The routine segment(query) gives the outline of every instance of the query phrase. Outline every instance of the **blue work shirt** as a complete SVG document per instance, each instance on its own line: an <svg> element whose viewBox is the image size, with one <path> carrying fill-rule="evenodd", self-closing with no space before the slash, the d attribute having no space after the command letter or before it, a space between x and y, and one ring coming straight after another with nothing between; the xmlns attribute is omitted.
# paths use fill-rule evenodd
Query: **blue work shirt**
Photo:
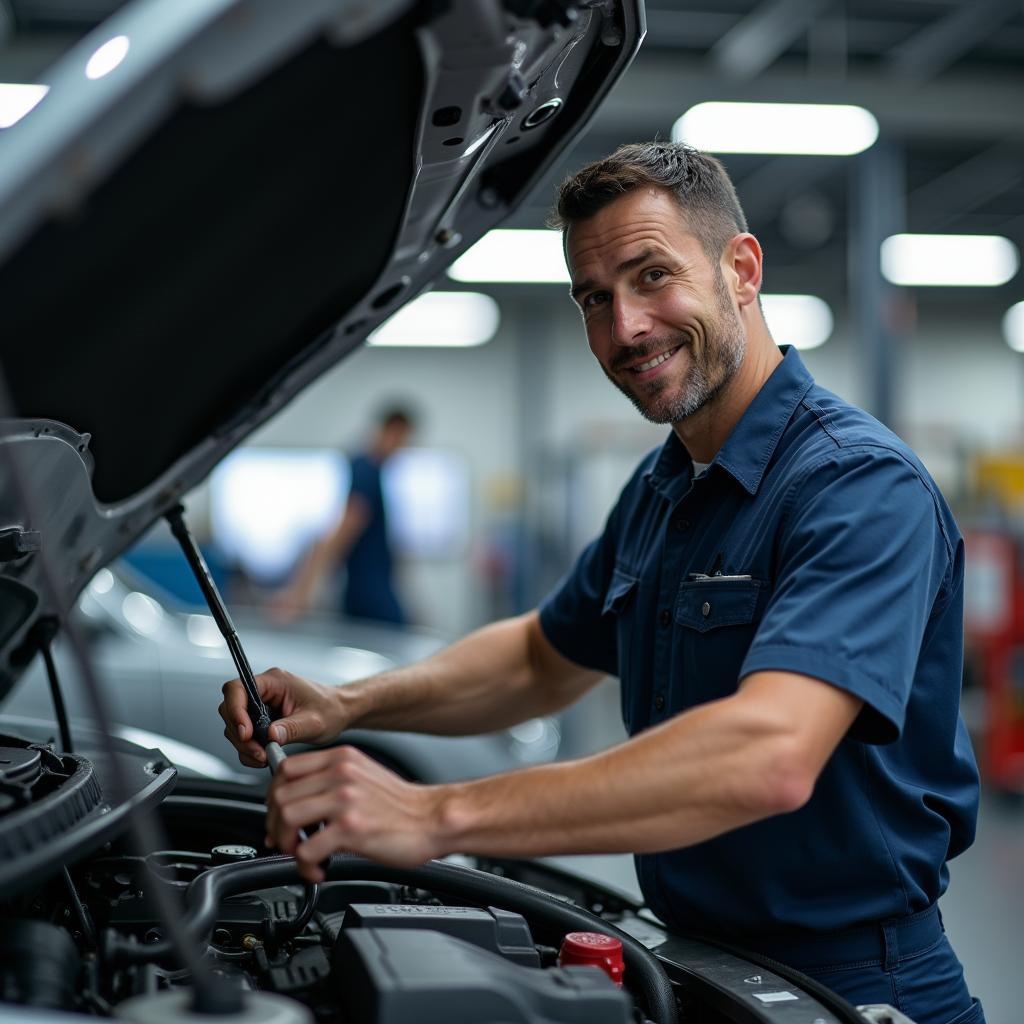
<svg viewBox="0 0 1024 1024"><path fill-rule="evenodd" d="M345 615L403 625L407 621L393 586L393 559L389 540L380 464L368 455L360 454L352 458L350 495L359 496L368 507L369 518L365 529L352 546L345 563L346 576L342 597L342 609Z"/></svg>
<svg viewBox="0 0 1024 1024"><path fill-rule="evenodd" d="M793 929L833 930L920 912L938 898L948 885L947 861L973 842L979 789L976 765L959 711L962 665L963 542L954 519L932 479L912 451L882 424L816 384L793 348L786 353L705 472L694 479L692 459L675 434L644 460L623 490L602 532L541 606L541 625L551 644L573 662L620 677L624 723L633 735L695 706L734 694L744 676L767 669L814 676L863 700L862 712L825 766L807 805L686 848L635 857L641 887L651 908L672 927L754 938Z"/></svg>

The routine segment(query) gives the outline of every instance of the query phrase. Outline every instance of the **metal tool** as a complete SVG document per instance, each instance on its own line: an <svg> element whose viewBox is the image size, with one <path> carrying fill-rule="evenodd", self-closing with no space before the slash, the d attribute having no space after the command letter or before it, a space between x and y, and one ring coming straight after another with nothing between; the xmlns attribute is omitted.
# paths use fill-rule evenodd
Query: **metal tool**
<svg viewBox="0 0 1024 1024"><path fill-rule="evenodd" d="M269 739L270 714L259 693L253 672L232 621L201 552L183 519L184 507L179 505L166 515L172 533L179 543L198 583L212 615L228 647L249 701L248 711L254 727L253 737L266 751L272 773L285 755L280 746Z"/></svg>
<svg viewBox="0 0 1024 1024"><path fill-rule="evenodd" d="M223 600L200 550L184 520L184 507L179 504L165 515L172 533L180 545L227 646L248 698L248 712L253 724L253 737L265 750L269 770L274 774L287 756L279 744L269 738L269 728L272 721L268 708L261 698L252 669ZM287 924L287 929L296 933L302 930L311 918L319 896L319 885L308 882L306 903L295 919ZM304 830L299 829L298 834L302 842L309 838Z"/></svg>

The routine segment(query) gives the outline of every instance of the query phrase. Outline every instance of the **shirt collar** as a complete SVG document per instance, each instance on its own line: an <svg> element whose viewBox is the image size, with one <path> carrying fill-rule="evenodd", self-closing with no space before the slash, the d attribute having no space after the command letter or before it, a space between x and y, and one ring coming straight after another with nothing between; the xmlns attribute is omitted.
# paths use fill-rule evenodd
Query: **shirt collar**
<svg viewBox="0 0 1024 1024"><path fill-rule="evenodd" d="M794 347L782 346L783 358L748 407L712 462L726 471L751 495L756 494L765 470L794 411L815 382ZM662 448L654 465L647 475L652 485L660 491L684 471L692 468L692 460L676 434L672 432Z"/></svg>

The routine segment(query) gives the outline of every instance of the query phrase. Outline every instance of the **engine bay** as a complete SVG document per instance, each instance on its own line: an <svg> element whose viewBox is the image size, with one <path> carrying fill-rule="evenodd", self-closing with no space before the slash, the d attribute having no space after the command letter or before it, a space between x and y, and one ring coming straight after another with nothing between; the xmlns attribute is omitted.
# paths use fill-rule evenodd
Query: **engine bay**
<svg viewBox="0 0 1024 1024"><path fill-rule="evenodd" d="M291 858L267 855L255 837L262 834L262 806L203 796L173 796L159 807L160 822L174 848L138 855L123 835L1 904L4 926L0 940L0 991L6 1004L132 1020L189 1019L193 980L169 944L153 899L155 887L169 889L182 907L189 936L204 947L203 965L223 986L241 994L248 1019L283 1021L583 1021L614 1024L636 1020L645 1002L591 966L559 966L559 945L564 933L597 918L538 889L460 864L434 864L406 872L346 856L333 857L327 881L321 885L314 914L296 927L305 897ZM506 907L537 907L529 917ZM208 834L225 841L201 849Z"/></svg>

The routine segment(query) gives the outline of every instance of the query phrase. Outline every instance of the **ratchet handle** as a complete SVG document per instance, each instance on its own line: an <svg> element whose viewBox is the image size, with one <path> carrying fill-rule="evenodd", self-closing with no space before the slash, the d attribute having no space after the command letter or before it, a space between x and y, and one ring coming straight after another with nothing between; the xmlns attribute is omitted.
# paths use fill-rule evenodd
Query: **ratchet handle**
<svg viewBox="0 0 1024 1024"><path fill-rule="evenodd" d="M271 720L268 710L259 693L254 674L230 616L203 556L184 520L184 508L180 504L167 513L166 517L173 535L177 539L190 566L220 632L226 643L248 698L248 711L254 725L254 739L265 748L269 740L268 732Z"/></svg>

